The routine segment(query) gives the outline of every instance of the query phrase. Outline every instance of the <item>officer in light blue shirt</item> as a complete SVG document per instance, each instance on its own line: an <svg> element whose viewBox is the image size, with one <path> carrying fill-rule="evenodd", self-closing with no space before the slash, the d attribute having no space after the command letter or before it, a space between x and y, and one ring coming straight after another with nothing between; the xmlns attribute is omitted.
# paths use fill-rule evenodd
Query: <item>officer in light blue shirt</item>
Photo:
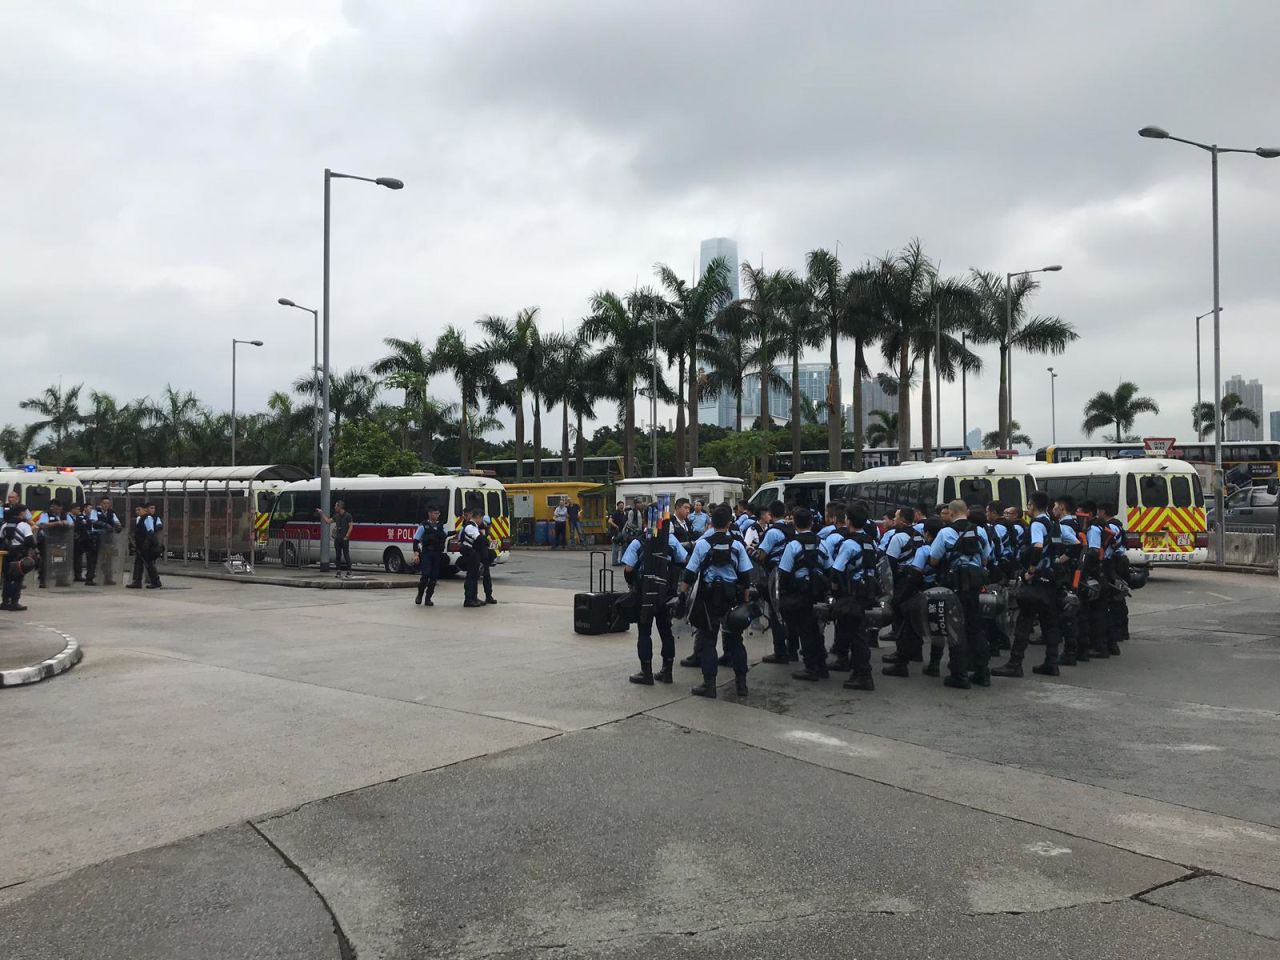
<svg viewBox="0 0 1280 960"><path fill-rule="evenodd" d="M697 540L688 558L679 591L685 598L694 584L699 585L688 620L695 630L696 651L703 674L703 684L690 690L694 696L716 698L717 654L717 638L721 640L734 671L738 696L747 696L747 657L740 630L730 627L725 621L729 612L746 600L753 564L740 537L730 533L733 518L729 506L719 505L711 513L712 536Z"/></svg>
<svg viewBox="0 0 1280 960"><path fill-rule="evenodd" d="M674 534L671 524L667 524L655 534L647 533L629 544L623 556L625 573L639 599L637 652L641 667L639 672L629 677L630 682L643 685L673 682L672 667L675 656L675 640L671 622L671 612L666 602L679 569L687 562L689 554ZM662 669L655 674L653 670L652 628L656 622L661 644Z"/></svg>
<svg viewBox="0 0 1280 960"><path fill-rule="evenodd" d="M705 509L703 501L699 499L694 501L693 509L688 518L688 524L691 531L695 538L701 537L709 528L709 516Z"/></svg>
<svg viewBox="0 0 1280 960"><path fill-rule="evenodd" d="M812 530L813 514L807 507L797 507L793 514L795 537L785 546L778 564L779 588L783 615L789 628L798 637L805 668L792 674L794 678L811 682L827 678L829 673L826 663L826 650L821 628L813 605L825 597L827 583L826 572L831 568L831 559L824 544Z"/></svg>
<svg viewBox="0 0 1280 960"><path fill-rule="evenodd" d="M957 597L963 616L963 640L957 637L950 654L945 686L967 690L973 683L983 686L990 686L990 647L981 617L979 596L986 581L985 568L992 558L992 548L985 526L985 513L980 507L969 511L962 500L954 500L949 505L949 513L954 518L951 524L941 530L930 545L929 564L936 568L945 567L949 580L948 584Z"/></svg>
<svg viewBox="0 0 1280 960"><path fill-rule="evenodd" d="M846 508L839 504L830 504L827 513L828 523L818 534L830 558L834 559L846 538L848 518Z"/></svg>
<svg viewBox="0 0 1280 960"><path fill-rule="evenodd" d="M751 555L760 563L766 575L765 601L768 607L770 626L773 643L773 652L762 658L762 662L770 664L785 664L798 661L799 638L790 632L777 604L777 566L785 546L793 532L786 520L784 504L780 501L773 501L761 512L762 535Z"/></svg>

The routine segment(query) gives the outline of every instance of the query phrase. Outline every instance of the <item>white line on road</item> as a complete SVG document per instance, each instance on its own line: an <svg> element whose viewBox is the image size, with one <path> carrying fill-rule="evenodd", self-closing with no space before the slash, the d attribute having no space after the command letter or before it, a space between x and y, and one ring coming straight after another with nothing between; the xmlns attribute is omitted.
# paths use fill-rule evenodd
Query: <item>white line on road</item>
<svg viewBox="0 0 1280 960"><path fill-rule="evenodd" d="M1231 601L1234 599L1232 597L1209 591L1205 591L1207 595L1226 601Z"/></svg>

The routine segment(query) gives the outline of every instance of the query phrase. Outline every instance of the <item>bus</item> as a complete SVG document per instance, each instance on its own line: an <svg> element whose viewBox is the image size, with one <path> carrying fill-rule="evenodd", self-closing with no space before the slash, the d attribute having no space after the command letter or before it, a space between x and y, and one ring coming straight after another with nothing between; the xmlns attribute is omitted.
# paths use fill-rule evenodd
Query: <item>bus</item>
<svg viewBox="0 0 1280 960"><path fill-rule="evenodd" d="M1225 481L1231 489L1280 478L1280 442L1244 441L1224 441L1221 445ZM1036 450L1036 460L1045 463L1063 463L1076 462L1086 458L1132 458L1146 456L1143 443L1082 443L1050 445ZM1207 488L1211 488L1215 444L1211 441L1180 443L1170 453L1175 457L1191 464L1200 475L1202 484Z"/></svg>
<svg viewBox="0 0 1280 960"><path fill-rule="evenodd" d="M971 507L984 507L993 501L1025 510L1028 494L1035 489L1030 463L992 457L971 457L967 458L939 458L927 463L909 463L860 471L846 485L833 487L834 500L841 502L859 499L868 502L873 520L901 507L913 507L919 504L934 505L960 499Z"/></svg>
<svg viewBox="0 0 1280 960"><path fill-rule="evenodd" d="M441 506L443 523L457 534L468 511L481 507L490 519L489 535L500 562L511 548L510 502L502 483L493 477L467 474L445 476L417 474L399 477L363 476L331 479L331 504L341 500L353 518L350 547L352 563L379 564L390 573L406 572L411 565L413 532L424 518L429 504ZM320 505L320 481L313 479L287 484L278 494L268 522L267 554L285 565L296 566L318 561L320 537L329 533L316 515ZM447 541L443 575L456 574L460 550L454 534Z"/></svg>
<svg viewBox="0 0 1280 960"><path fill-rule="evenodd" d="M622 456L588 456L583 458L582 476L578 474L576 457L569 457L567 480L605 484L613 483L625 477ZM535 476L533 458L523 459L522 480L526 482L553 481L565 479L561 457L542 459L540 475ZM476 461L475 468L488 472L504 483L517 481L516 459Z"/></svg>
<svg viewBox="0 0 1280 960"><path fill-rule="evenodd" d="M1200 476L1194 467L1182 460L1150 457L1115 459L1093 457L1070 463L1029 465L1038 487L1051 497L1070 496L1078 503L1085 499L1116 504L1118 517L1126 530L1126 548L1131 562L1139 564L1182 564L1206 562L1208 555L1207 522Z"/></svg>

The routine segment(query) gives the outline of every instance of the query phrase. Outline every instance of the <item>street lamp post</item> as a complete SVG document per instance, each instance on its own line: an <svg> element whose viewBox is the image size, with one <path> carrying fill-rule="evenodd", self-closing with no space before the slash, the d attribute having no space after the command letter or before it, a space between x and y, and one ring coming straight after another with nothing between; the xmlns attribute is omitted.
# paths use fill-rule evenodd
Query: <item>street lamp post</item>
<svg viewBox="0 0 1280 960"><path fill-rule="evenodd" d="M1062 270L1062 265L1054 264L1042 268L1006 273L1006 315L1005 340L1006 345L1005 376L1005 412L1004 422L1001 428L1001 441L1002 449L1010 449L1010 435L1012 431L1012 345L1010 341L1012 306L1012 296L1011 283L1013 278L1044 272L1057 272Z"/></svg>
<svg viewBox="0 0 1280 960"><path fill-rule="evenodd" d="M298 309L311 313L313 317L313 363L312 374L313 380L319 368L319 310L302 306L287 298L279 298L277 302L281 305ZM319 476L320 442L319 391L313 391L313 476Z"/></svg>
<svg viewBox="0 0 1280 960"><path fill-rule="evenodd" d="M1210 153L1211 159L1212 262L1213 278L1214 392L1213 404L1216 418L1220 420L1220 407L1222 394L1221 375L1221 360L1219 238L1218 155L1225 153L1252 153L1261 158L1272 159L1280 157L1280 149L1259 147L1250 149L1242 148L1223 148L1215 144L1206 144L1173 136L1160 127L1148 126L1137 131L1140 137L1152 139L1172 140L1199 148ZM1224 499L1222 465L1222 430L1219 423L1214 430L1214 492L1216 527L1215 534L1215 552L1219 563L1225 556Z"/></svg>
<svg viewBox="0 0 1280 960"><path fill-rule="evenodd" d="M236 466L236 445L237 423L236 392L236 349L238 345L243 344L260 347L264 344L262 340L245 340L233 338L232 343L232 379L231 402L231 467Z"/></svg>
<svg viewBox="0 0 1280 960"><path fill-rule="evenodd" d="M962 441L960 445L961 449L968 449L967 403L967 381L965 367L962 364L961 369L962 395ZM962 331L962 352L967 348L967 333Z"/></svg>
<svg viewBox="0 0 1280 960"><path fill-rule="evenodd" d="M1202 404L1201 381L1201 350L1200 321L1205 317L1215 313L1211 310L1196 317L1196 387L1197 391L1196 412L1197 438L1198 442L1203 442L1203 421L1200 413Z"/></svg>
<svg viewBox="0 0 1280 960"><path fill-rule="evenodd" d="M320 509L327 518L331 512L330 418L330 305L329 298L330 256L330 184L332 179L350 179L373 183L394 190L402 189L404 185L400 180L386 177L370 178L340 173L324 168L323 234L323 286L322 299L323 321L323 351L321 399L320 484ZM320 570L325 573L329 570L330 547L329 536L320 536Z"/></svg>
<svg viewBox="0 0 1280 960"><path fill-rule="evenodd" d="M1046 369L1050 374L1051 380L1050 384L1051 388L1051 442L1056 445L1056 380L1059 375L1051 365Z"/></svg>

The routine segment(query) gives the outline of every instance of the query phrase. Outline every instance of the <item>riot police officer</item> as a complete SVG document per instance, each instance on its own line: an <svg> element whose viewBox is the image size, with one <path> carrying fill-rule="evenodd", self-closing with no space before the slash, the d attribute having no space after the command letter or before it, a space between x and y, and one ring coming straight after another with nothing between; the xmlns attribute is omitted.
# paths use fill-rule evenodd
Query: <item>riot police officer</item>
<svg viewBox="0 0 1280 960"><path fill-rule="evenodd" d="M1119 655L1120 649L1118 642L1128 638L1127 577L1128 561L1125 555L1125 529L1116 515L1115 503L1099 503L1099 517L1104 526L1103 572L1104 592L1104 620L1108 653L1113 656Z"/></svg>
<svg viewBox="0 0 1280 960"><path fill-rule="evenodd" d="M928 561L931 544L943 527L942 519L936 516L923 520L923 532L917 532L911 525L900 531L907 538L900 545L891 540L889 547L891 552L896 546L900 553L894 563L893 604L896 651L883 659L882 674L895 677L909 677L909 662L921 660L924 640L928 633L927 612L924 591L936 584L936 573ZM936 676L941 659L941 646L931 649L930 666L926 668L926 674ZM909 518L905 509L898 512L904 526Z"/></svg>
<svg viewBox="0 0 1280 960"><path fill-rule="evenodd" d="M1008 662L990 671L994 677L1023 677L1022 663L1034 623L1038 620L1045 645L1045 663L1032 667L1035 673L1053 676L1059 675L1059 615L1054 567L1063 555L1064 536L1058 522L1050 517L1048 496L1043 491L1033 491L1027 499L1033 516L1028 529L1028 544L1023 554L1024 584L1019 595L1019 607L1013 643Z"/></svg>
<svg viewBox="0 0 1280 960"><path fill-rule="evenodd" d="M741 634L732 620L726 623L727 615L746 600L752 564L741 541L729 535L732 513L726 505L716 506L711 515L712 535L698 540L689 556L679 591L683 603L687 603L690 589L696 584L698 589L688 616L693 626L703 674L703 684L690 690L693 695L715 699L716 695L717 658L716 653L717 636L721 638L726 652L731 658L739 697L747 694L747 657Z"/></svg>
<svg viewBox="0 0 1280 960"><path fill-rule="evenodd" d="M72 503L68 509L68 518L73 525L72 538L72 550L73 582L83 582L84 562L89 540L89 524L87 511L80 503Z"/></svg>
<svg viewBox="0 0 1280 960"><path fill-rule="evenodd" d="M624 572L637 604L637 651L641 671L630 676L629 681L636 684L673 683L672 668L675 656L675 641L671 620L671 610L668 604L689 554L675 533L674 524L667 523L656 533L649 532L630 543L623 557ZM653 658L652 631L655 625L660 636L662 665L661 670L655 674L652 668ZM695 655L700 655L700 649L695 649Z"/></svg>
<svg viewBox="0 0 1280 960"><path fill-rule="evenodd" d="M794 527L787 521L785 505L780 501L772 501L763 513L764 530L754 554L760 563L765 576L765 601L768 608L773 647L773 652L763 657L762 662L772 664L786 664L798 661L799 638L792 635L779 611L778 576L777 568L786 546L794 536Z"/></svg>
<svg viewBox="0 0 1280 960"><path fill-rule="evenodd" d="M144 570L147 578L146 589L160 589L162 585L156 567L156 560L161 556L162 550L160 537L164 522L157 516L154 503L146 502L139 509L134 521L134 532L135 552L132 578L130 583L126 584L126 588L141 589Z"/></svg>
<svg viewBox="0 0 1280 960"><path fill-rule="evenodd" d="M1087 649L1089 658L1106 658L1111 656L1106 642L1101 590L1104 526L1097 516L1097 506L1093 500L1085 500L1080 503L1077 517L1080 525L1079 536L1082 541L1082 551L1079 567L1081 574L1077 592L1080 598L1079 625L1079 647Z"/></svg>
<svg viewBox="0 0 1280 960"><path fill-rule="evenodd" d="M419 555L420 577L414 603L427 606L434 606L432 598L439 578L444 556L447 533L441 520L441 507L433 503L428 507L426 520L416 528L413 537L413 551Z"/></svg>
<svg viewBox="0 0 1280 960"><path fill-rule="evenodd" d="M808 507L797 507L793 514L795 536L785 547L778 564L780 608L789 631L794 631L799 640L804 669L792 673L794 679L812 682L829 677L824 640L814 605L827 600L831 559L823 543L812 529L813 513Z"/></svg>
<svg viewBox="0 0 1280 960"><path fill-rule="evenodd" d="M26 508L20 502L5 508L0 533L0 547L6 551L0 591L0 609L18 612L28 609L20 601L25 573L37 564L33 554L36 549L36 541L33 529L25 518Z"/></svg>
<svg viewBox="0 0 1280 960"><path fill-rule="evenodd" d="M494 597L489 566L491 558L488 537L484 527L484 508L476 507L471 510L469 518L463 526L458 535L460 558L466 574L464 585L464 607L475 608L498 603ZM485 601L478 600L478 588L482 580L485 593Z"/></svg>
<svg viewBox="0 0 1280 960"><path fill-rule="evenodd" d="M833 601L835 659L829 669L841 671L850 670L850 676L843 685L846 689L875 690L870 665L870 651L865 623L867 606L875 598L877 584L877 559L875 541L864 528L865 505L857 504L848 515L848 526L836 545L834 538L828 541L828 550L833 544L837 546L831 569L835 597Z"/></svg>
<svg viewBox="0 0 1280 960"><path fill-rule="evenodd" d="M86 557L85 586L94 586L98 562L104 536L117 534L123 529L118 516L112 508L111 498L105 496L100 498L98 506L89 512L89 538Z"/></svg>
<svg viewBox="0 0 1280 960"><path fill-rule="evenodd" d="M986 568L993 554L985 527L985 515L981 509L966 512L966 504L961 499L949 503L949 514L955 519L940 531L930 546L929 564L941 570L948 586L955 594L962 611L964 635L963 642L952 649L948 662L948 673L943 685L959 689L967 689L974 683L983 686L990 686L989 648L981 615L979 596L986 583Z"/></svg>
<svg viewBox="0 0 1280 960"><path fill-rule="evenodd" d="M36 548L41 560L37 570L37 587L46 588L46 566L49 561L48 556L49 551L46 530L66 530L73 527L73 523L59 500L55 498L50 500L47 510L42 513L36 522Z"/></svg>
<svg viewBox="0 0 1280 960"><path fill-rule="evenodd" d="M1058 665L1074 665L1078 662L1087 662L1090 658L1086 624L1082 624L1080 614L1081 604L1076 573L1081 567L1083 551L1079 531L1074 498L1062 494L1053 501L1051 517L1057 522L1056 554L1057 558L1053 570L1056 585L1060 632L1062 640L1062 654Z"/></svg>

